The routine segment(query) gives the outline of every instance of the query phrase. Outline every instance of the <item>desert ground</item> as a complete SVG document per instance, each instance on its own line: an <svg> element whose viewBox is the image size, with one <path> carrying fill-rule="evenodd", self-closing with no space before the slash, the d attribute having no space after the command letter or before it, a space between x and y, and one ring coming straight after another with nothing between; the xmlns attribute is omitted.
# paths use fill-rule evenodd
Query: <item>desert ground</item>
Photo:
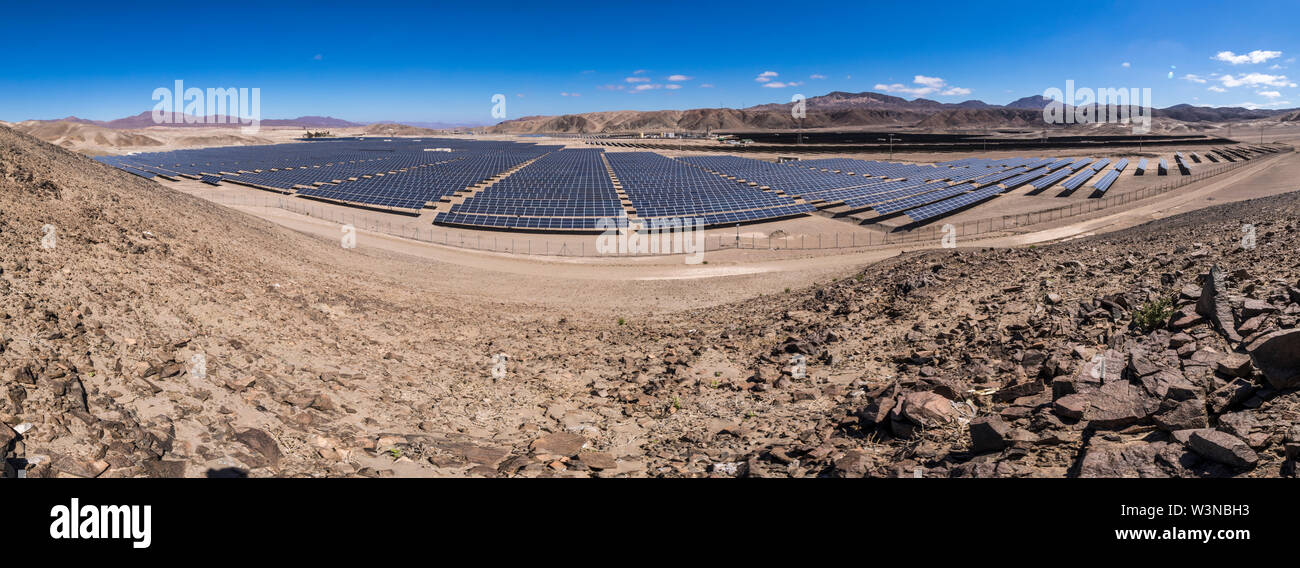
<svg viewBox="0 0 1300 568"><path fill-rule="evenodd" d="M1300 273L1296 269L1299 156L1292 152L1253 161L1229 172L1121 206L959 239L958 249L941 249L935 240L811 250L790 247L793 235L868 233L872 230L823 216L739 228L765 247L718 246L697 266L678 257L612 258L549 255L552 237L541 255L447 244L391 229L391 216L319 204L301 212L266 204L277 196L252 189L142 180L10 129L0 131L0 444L9 465L33 477L219 476L573 476L730 477L743 476L1292 476L1300 444L1295 352L1300 352ZM1021 208L1084 196L1009 195ZM339 247L340 220L359 228L357 249ZM735 228L710 234L735 243ZM1257 239L1244 247L1243 226Z"/></svg>

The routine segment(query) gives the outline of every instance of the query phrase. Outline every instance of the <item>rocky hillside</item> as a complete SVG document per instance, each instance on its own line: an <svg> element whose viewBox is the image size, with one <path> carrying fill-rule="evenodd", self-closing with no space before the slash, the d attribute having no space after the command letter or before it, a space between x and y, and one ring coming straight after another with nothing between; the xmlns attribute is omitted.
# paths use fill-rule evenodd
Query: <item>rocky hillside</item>
<svg viewBox="0 0 1300 568"><path fill-rule="evenodd" d="M925 253L894 260L795 300L770 324L731 331L730 337L774 337L754 361L755 372L741 388L759 392L785 392L786 401L823 400L832 407L799 426L773 424L759 416L738 426L740 435L718 431L749 475L909 476L969 476L1192 477L1293 475L1300 452L1300 243L1300 193L1190 213L1119 233L1040 248ZM1255 248L1243 248L1239 218L1255 220ZM799 380L789 364L795 354L807 358L807 379ZM683 459L694 450L684 442L675 447Z"/></svg>

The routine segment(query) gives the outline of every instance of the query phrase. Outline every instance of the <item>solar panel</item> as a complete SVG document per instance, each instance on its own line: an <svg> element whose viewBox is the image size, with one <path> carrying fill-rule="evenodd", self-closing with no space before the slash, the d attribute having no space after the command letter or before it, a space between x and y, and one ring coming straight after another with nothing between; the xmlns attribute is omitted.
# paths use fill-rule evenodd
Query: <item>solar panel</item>
<svg viewBox="0 0 1300 568"><path fill-rule="evenodd" d="M948 199L906 211L905 214L915 222L919 222L936 218L966 207L985 201L1001 193L1001 189L996 187L987 187Z"/></svg>

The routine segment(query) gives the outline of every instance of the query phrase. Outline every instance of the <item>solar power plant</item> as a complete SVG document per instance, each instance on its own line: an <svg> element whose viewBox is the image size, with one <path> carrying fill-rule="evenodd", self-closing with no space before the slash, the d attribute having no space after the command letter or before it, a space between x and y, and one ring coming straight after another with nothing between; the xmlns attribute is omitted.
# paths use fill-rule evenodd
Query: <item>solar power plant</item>
<svg viewBox="0 0 1300 568"><path fill-rule="evenodd" d="M1157 175L1163 176L1168 174L1168 165L1166 160L1162 158L1159 162Z"/></svg>
<svg viewBox="0 0 1300 568"><path fill-rule="evenodd" d="M1198 154L1193 152L1189 154L1190 158L1192 159L1194 163L1198 163L1196 164L1202 163L1202 159Z"/></svg>
<svg viewBox="0 0 1300 568"><path fill-rule="evenodd" d="M1095 163L1090 167L1094 172L1099 171L1106 167L1110 163L1110 159L1101 159Z"/></svg>
<svg viewBox="0 0 1300 568"><path fill-rule="evenodd" d="M780 218L811 212L817 209L810 204L798 204L791 198L719 176L684 160L675 160L650 152L617 152L606 156L639 218L645 219L664 218L688 218L699 219L707 226ZM810 171L773 164L768 164L794 171ZM849 181L852 177L833 174Z"/></svg>
<svg viewBox="0 0 1300 568"><path fill-rule="evenodd" d="M1237 160L1230 154L1220 149L1213 150L1221 157L1230 162L1236 162Z"/></svg>
<svg viewBox="0 0 1300 568"><path fill-rule="evenodd" d="M436 222L449 224L532 229L595 229L600 218L627 217L619 196L602 160L603 149L568 149L547 154L461 203L452 206L449 215L439 215Z"/></svg>
<svg viewBox="0 0 1300 568"><path fill-rule="evenodd" d="M204 175L199 179L202 183L217 186L221 180L221 176L208 175Z"/></svg>
<svg viewBox="0 0 1300 568"><path fill-rule="evenodd" d="M1061 183L1061 186L1067 190L1074 190L1081 186L1097 173L1096 171L1090 168L1085 168L1072 177Z"/></svg>
<svg viewBox="0 0 1300 568"><path fill-rule="evenodd" d="M1135 169L1134 176L1140 176L1144 175L1148 164L1148 160L1144 158L1140 159Z"/></svg>
<svg viewBox="0 0 1300 568"><path fill-rule="evenodd" d="M1098 181L1093 184L1093 187L1099 192L1104 194L1118 178L1120 174L1120 171L1113 169L1104 175Z"/></svg>
<svg viewBox="0 0 1300 568"><path fill-rule="evenodd" d="M924 221L942 216L957 210L991 199L1002 192L1000 188L993 186L966 193L941 201L929 204L906 211L905 215L916 222Z"/></svg>
<svg viewBox="0 0 1300 568"><path fill-rule="evenodd" d="M1207 152L1204 157L1209 160L1213 163L1218 163L1219 159L1214 156L1211 152Z"/></svg>
<svg viewBox="0 0 1300 568"><path fill-rule="evenodd" d="M1120 159L1114 166L1114 171L1121 172L1126 169L1130 162L1128 159Z"/></svg>

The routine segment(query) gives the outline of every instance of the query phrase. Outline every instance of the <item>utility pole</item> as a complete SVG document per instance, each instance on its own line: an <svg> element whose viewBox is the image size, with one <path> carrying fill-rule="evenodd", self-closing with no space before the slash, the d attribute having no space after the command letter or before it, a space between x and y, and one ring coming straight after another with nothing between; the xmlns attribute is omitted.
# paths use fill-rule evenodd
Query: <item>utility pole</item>
<svg viewBox="0 0 1300 568"><path fill-rule="evenodd" d="M885 138L878 138L878 141L887 141L889 144L889 160L892 161L893 157L893 151L892 147L895 142L901 142L901 138L896 138L893 134L889 134L887 139Z"/></svg>

